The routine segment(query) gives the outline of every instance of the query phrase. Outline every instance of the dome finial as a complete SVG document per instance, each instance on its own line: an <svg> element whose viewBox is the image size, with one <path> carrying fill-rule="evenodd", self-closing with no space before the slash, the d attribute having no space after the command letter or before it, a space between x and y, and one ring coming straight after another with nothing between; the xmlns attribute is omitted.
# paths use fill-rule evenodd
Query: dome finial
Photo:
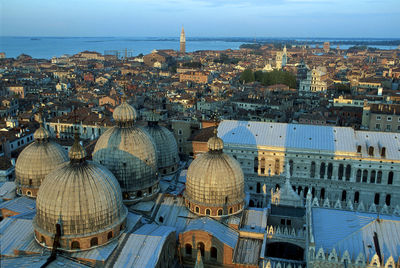
<svg viewBox="0 0 400 268"><path fill-rule="evenodd" d="M38 119L39 127L34 133L34 137L35 141L39 142L48 141L48 140L50 137L50 133L45 129L43 117L42 112L44 111L40 110L38 114Z"/></svg>
<svg viewBox="0 0 400 268"><path fill-rule="evenodd" d="M218 130L219 120L217 111L215 111L211 116L211 117L215 124L215 127L213 131L213 136L209 139L207 144L208 146L209 151L216 152L222 152L223 146L223 141L217 136L218 132Z"/></svg>
<svg viewBox="0 0 400 268"><path fill-rule="evenodd" d="M78 128L75 128L74 138L74 142L69 152L69 156L71 161L75 161L80 162L84 161L84 160L86 156L86 152L85 150L80 143L80 136L78 130Z"/></svg>
<svg viewBox="0 0 400 268"><path fill-rule="evenodd" d="M123 91L123 93L121 97L121 104L115 108L115 109L113 113L113 117L114 119L120 127L129 127L133 124L137 117L137 113L135 109L127 102L127 97L125 93L125 91Z"/></svg>

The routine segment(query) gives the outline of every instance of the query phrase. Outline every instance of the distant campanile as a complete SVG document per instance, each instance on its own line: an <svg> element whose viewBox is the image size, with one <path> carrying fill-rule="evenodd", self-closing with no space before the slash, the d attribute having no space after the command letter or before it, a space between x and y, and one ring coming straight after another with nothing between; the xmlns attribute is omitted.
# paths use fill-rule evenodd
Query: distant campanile
<svg viewBox="0 0 400 268"><path fill-rule="evenodd" d="M186 49L186 41L185 34L183 26L182 29L180 37L180 53L184 54Z"/></svg>

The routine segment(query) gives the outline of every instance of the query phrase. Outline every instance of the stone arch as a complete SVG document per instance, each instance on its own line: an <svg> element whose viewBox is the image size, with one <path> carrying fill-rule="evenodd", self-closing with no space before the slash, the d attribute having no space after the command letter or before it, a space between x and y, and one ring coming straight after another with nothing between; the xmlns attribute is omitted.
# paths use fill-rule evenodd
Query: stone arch
<svg viewBox="0 0 400 268"><path fill-rule="evenodd" d="M192 245L188 243L186 244L185 245L185 252L186 256L192 256Z"/></svg>
<svg viewBox="0 0 400 268"><path fill-rule="evenodd" d="M98 238L97 237L93 237L92 239L91 237L90 243L90 247L93 247L98 245Z"/></svg>
<svg viewBox="0 0 400 268"><path fill-rule="evenodd" d="M211 215L211 211L208 207L205 211L205 212L207 216Z"/></svg>
<svg viewBox="0 0 400 268"><path fill-rule="evenodd" d="M222 216L222 209L218 209L217 215L220 216Z"/></svg>
<svg viewBox="0 0 400 268"><path fill-rule="evenodd" d="M199 207L197 205L195 208L195 212L198 213L199 213Z"/></svg>
<svg viewBox="0 0 400 268"><path fill-rule="evenodd" d="M80 248L80 243L77 241L72 241L71 245L71 249L74 250L79 250Z"/></svg>

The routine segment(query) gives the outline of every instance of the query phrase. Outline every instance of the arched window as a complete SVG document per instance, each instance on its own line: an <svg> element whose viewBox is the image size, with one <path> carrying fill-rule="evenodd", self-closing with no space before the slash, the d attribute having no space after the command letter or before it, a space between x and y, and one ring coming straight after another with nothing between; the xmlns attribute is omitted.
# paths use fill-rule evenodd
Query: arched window
<svg viewBox="0 0 400 268"><path fill-rule="evenodd" d="M207 208L206 211L206 215L210 215L211 214L211 210Z"/></svg>
<svg viewBox="0 0 400 268"><path fill-rule="evenodd" d="M359 201L359 197L360 195L358 191L356 193L355 191L354 198L354 203L358 203Z"/></svg>
<svg viewBox="0 0 400 268"><path fill-rule="evenodd" d="M192 245L190 244L185 244L185 254L189 256L193 255L192 254Z"/></svg>
<svg viewBox="0 0 400 268"><path fill-rule="evenodd" d="M324 162L322 162L320 166L320 178L324 178L325 174L326 166Z"/></svg>
<svg viewBox="0 0 400 268"><path fill-rule="evenodd" d="M377 176L377 180L376 180L379 185L382 181L382 171L378 171Z"/></svg>
<svg viewBox="0 0 400 268"><path fill-rule="evenodd" d="M362 171L359 169L358 168L356 175L356 182L361 182L361 175Z"/></svg>
<svg viewBox="0 0 400 268"><path fill-rule="evenodd" d="M390 171L388 174L388 184L393 184L393 179L394 175L393 171Z"/></svg>
<svg viewBox="0 0 400 268"><path fill-rule="evenodd" d="M381 157L386 157L386 147L382 147L381 150Z"/></svg>
<svg viewBox="0 0 400 268"><path fill-rule="evenodd" d="M342 192L341 199L342 203L344 201L346 201L346 193L347 195L346 190L343 190Z"/></svg>
<svg viewBox="0 0 400 268"><path fill-rule="evenodd" d="M195 211L197 213L199 213L199 207L196 206Z"/></svg>
<svg viewBox="0 0 400 268"><path fill-rule="evenodd" d="M31 191L27 191L26 193L29 197L30 196L32 195Z"/></svg>
<svg viewBox="0 0 400 268"><path fill-rule="evenodd" d="M325 199L325 190L323 187L320 192L320 199Z"/></svg>
<svg viewBox="0 0 400 268"><path fill-rule="evenodd" d="M370 183L375 183L376 173L376 171L374 170L372 170L370 176Z"/></svg>
<svg viewBox="0 0 400 268"><path fill-rule="evenodd" d="M233 212L233 208L231 208L233 207L229 208L229 214L232 214Z"/></svg>
<svg viewBox="0 0 400 268"><path fill-rule="evenodd" d="M259 193L261 192L261 186L260 182L257 182L256 192Z"/></svg>
<svg viewBox="0 0 400 268"><path fill-rule="evenodd" d="M343 179L344 169L344 165L342 164L339 165L338 174L338 179L341 180Z"/></svg>
<svg viewBox="0 0 400 268"><path fill-rule="evenodd" d="M315 196L315 189L316 188L312 187L312 192L311 190L312 196L313 199Z"/></svg>
<svg viewBox="0 0 400 268"><path fill-rule="evenodd" d="M375 205L379 205L380 197L379 193L376 193L374 199L374 203Z"/></svg>
<svg viewBox="0 0 400 268"><path fill-rule="evenodd" d="M329 163L328 165L327 178L330 179L332 178L333 168L333 167L332 163Z"/></svg>
<svg viewBox="0 0 400 268"><path fill-rule="evenodd" d="M204 258L204 253L205 247L203 242L199 242L197 245L197 249L200 250L202 258L203 256Z"/></svg>
<svg viewBox="0 0 400 268"><path fill-rule="evenodd" d="M388 206L390 206L391 200L391 195L389 194L387 194L385 200L385 204Z"/></svg>
<svg viewBox="0 0 400 268"><path fill-rule="evenodd" d="M112 239L113 235L113 233L111 230L107 235L107 240L108 240Z"/></svg>
<svg viewBox="0 0 400 268"><path fill-rule="evenodd" d="M308 191L308 187L305 187L303 194L303 197L306 198Z"/></svg>
<svg viewBox="0 0 400 268"><path fill-rule="evenodd" d="M311 163L310 176L312 178L316 177L315 176L315 173L316 165L314 161Z"/></svg>
<svg viewBox="0 0 400 268"><path fill-rule="evenodd" d="M259 165L258 161L258 157L255 157L254 160L254 173L258 173L258 163Z"/></svg>
<svg viewBox="0 0 400 268"><path fill-rule="evenodd" d="M367 182L368 178L368 170L363 170L363 173L362 182Z"/></svg>
<svg viewBox="0 0 400 268"><path fill-rule="evenodd" d="M80 249L80 245L78 241L73 241L71 244L71 248L72 250L76 250Z"/></svg>
<svg viewBox="0 0 400 268"><path fill-rule="evenodd" d="M349 181L351 176L351 166L349 163L346 167L346 181Z"/></svg>
<svg viewBox="0 0 400 268"><path fill-rule="evenodd" d="M90 247L93 247L98 245L98 238L97 237L93 237L90 241Z"/></svg>
<svg viewBox="0 0 400 268"><path fill-rule="evenodd" d="M363 146L359 145L357 147L357 153L361 153L362 147Z"/></svg>
<svg viewBox="0 0 400 268"><path fill-rule="evenodd" d="M371 157L372 156L374 155L374 147L372 146L371 145L368 149L368 153Z"/></svg>
<svg viewBox="0 0 400 268"><path fill-rule="evenodd" d="M217 255L218 255L217 251L218 252L216 247L211 247L210 251L210 255L211 259L217 260Z"/></svg>
<svg viewBox="0 0 400 268"><path fill-rule="evenodd" d="M218 216L222 216L222 209L219 209L218 212Z"/></svg>
<svg viewBox="0 0 400 268"><path fill-rule="evenodd" d="M302 189L302 187L300 185L298 188L298 193L300 196Z"/></svg>
<svg viewBox="0 0 400 268"><path fill-rule="evenodd" d="M254 207L255 205L253 200L250 200L249 203L249 207Z"/></svg>

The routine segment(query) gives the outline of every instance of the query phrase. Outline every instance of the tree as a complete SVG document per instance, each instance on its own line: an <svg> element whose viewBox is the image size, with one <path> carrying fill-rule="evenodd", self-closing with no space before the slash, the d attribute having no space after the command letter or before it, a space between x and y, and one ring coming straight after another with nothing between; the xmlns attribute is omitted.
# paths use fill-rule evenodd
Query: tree
<svg viewBox="0 0 400 268"><path fill-rule="evenodd" d="M256 81L255 80L255 76L252 70L251 69L247 69L245 70L244 70L240 76L239 80L242 82L247 83Z"/></svg>

